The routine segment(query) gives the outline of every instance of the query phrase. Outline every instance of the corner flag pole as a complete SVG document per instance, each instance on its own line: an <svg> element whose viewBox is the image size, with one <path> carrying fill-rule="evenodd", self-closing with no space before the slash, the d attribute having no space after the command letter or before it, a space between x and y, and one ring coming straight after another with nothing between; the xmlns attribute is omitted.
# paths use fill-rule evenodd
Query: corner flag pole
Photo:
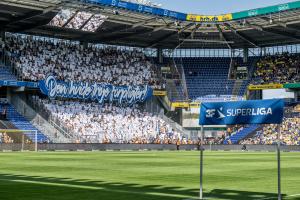
<svg viewBox="0 0 300 200"><path fill-rule="evenodd" d="M38 141L37 134L37 130L35 130L35 151L38 152L38 144L36 143L38 143L37 139Z"/></svg>
<svg viewBox="0 0 300 200"><path fill-rule="evenodd" d="M204 127L205 126L201 125L201 135L200 150L200 189L199 196L200 200L204 199L203 198L203 148L204 132Z"/></svg>
<svg viewBox="0 0 300 200"><path fill-rule="evenodd" d="M278 200L282 200L281 189L281 163L280 148L280 144L281 140L280 142L281 129L281 125L279 123L278 128L278 133L277 148L277 159L278 175Z"/></svg>

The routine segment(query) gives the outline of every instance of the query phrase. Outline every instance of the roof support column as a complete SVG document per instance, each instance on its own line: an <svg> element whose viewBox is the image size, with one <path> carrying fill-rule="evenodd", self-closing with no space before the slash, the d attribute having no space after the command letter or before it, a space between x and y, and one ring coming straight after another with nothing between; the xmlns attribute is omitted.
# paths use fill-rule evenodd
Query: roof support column
<svg viewBox="0 0 300 200"><path fill-rule="evenodd" d="M300 101L300 91L296 91L296 101Z"/></svg>
<svg viewBox="0 0 300 200"><path fill-rule="evenodd" d="M161 48L157 48L157 59L160 65L161 64L163 63L163 49Z"/></svg>
<svg viewBox="0 0 300 200"><path fill-rule="evenodd" d="M262 47L264 48L261 48L261 56L266 56L267 52L266 54L266 47Z"/></svg>
<svg viewBox="0 0 300 200"><path fill-rule="evenodd" d="M231 57L231 58L235 57L235 49L230 49Z"/></svg>
<svg viewBox="0 0 300 200"><path fill-rule="evenodd" d="M243 63L247 63L248 61L249 53L249 49L248 48L244 48L243 51Z"/></svg>
<svg viewBox="0 0 300 200"><path fill-rule="evenodd" d="M84 41L80 41L80 45L83 46L84 49L88 48L88 42Z"/></svg>
<svg viewBox="0 0 300 200"><path fill-rule="evenodd" d="M3 41L4 41L6 36L5 31L1 31L0 33L0 37L2 40Z"/></svg>
<svg viewBox="0 0 300 200"><path fill-rule="evenodd" d="M5 51L4 43L5 45L6 35L4 30L0 32L0 59L2 63L5 63L5 54L4 49Z"/></svg>

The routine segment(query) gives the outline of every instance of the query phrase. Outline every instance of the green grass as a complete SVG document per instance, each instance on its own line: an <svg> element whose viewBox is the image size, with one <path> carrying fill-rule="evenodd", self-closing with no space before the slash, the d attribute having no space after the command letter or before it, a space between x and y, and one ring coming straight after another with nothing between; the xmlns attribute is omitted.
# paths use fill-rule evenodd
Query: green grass
<svg viewBox="0 0 300 200"><path fill-rule="evenodd" d="M186 199L198 196L199 180L199 152L158 152L78 152L0 153L0 200L7 200L172 200ZM238 152L205 152L204 181L205 196L211 199L234 199L238 200L263 199L276 199L277 185L276 153ZM300 196L287 197L291 195L300 194L300 153L282 153L282 192L286 199L299 200Z"/></svg>

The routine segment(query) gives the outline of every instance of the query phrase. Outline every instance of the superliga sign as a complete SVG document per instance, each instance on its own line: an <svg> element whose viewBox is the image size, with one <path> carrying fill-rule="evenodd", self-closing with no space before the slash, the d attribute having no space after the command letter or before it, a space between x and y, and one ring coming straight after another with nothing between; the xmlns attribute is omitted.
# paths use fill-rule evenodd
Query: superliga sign
<svg viewBox="0 0 300 200"><path fill-rule="evenodd" d="M246 124L281 124L283 117L284 101L280 99L275 99L273 100L257 100L245 101L229 102L207 103L203 103L201 104L199 125L223 125Z"/></svg>
<svg viewBox="0 0 300 200"><path fill-rule="evenodd" d="M140 102L144 102L154 94L152 88L146 85L132 86L115 86L110 84L100 83L91 83L77 82L69 81L71 82L58 81L54 76L50 75L46 79L39 82L39 86L42 93L53 99L57 97L74 99L78 99L98 101L101 105L104 101L115 102L121 105L131 105Z"/></svg>

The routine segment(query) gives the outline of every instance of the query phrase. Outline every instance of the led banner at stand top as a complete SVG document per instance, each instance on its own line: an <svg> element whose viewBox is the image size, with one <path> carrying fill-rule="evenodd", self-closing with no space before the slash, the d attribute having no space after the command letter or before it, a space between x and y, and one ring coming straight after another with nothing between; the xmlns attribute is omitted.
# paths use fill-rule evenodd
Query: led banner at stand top
<svg viewBox="0 0 300 200"><path fill-rule="evenodd" d="M189 108L189 102L172 102L171 107L174 108Z"/></svg>
<svg viewBox="0 0 300 200"><path fill-rule="evenodd" d="M267 84L263 85L249 85L248 88L250 90L258 90L273 89L282 89L283 87L283 85L281 84Z"/></svg>
<svg viewBox="0 0 300 200"><path fill-rule="evenodd" d="M200 102L193 102L189 104L189 107L192 108L200 108L201 104Z"/></svg>
<svg viewBox="0 0 300 200"><path fill-rule="evenodd" d="M275 99L273 100L254 100L248 101L228 102L206 103L201 103L199 125L224 125L247 124L280 124L283 119L284 105L284 101L281 99Z"/></svg>
<svg viewBox="0 0 300 200"><path fill-rule="evenodd" d="M154 90L153 93L154 96L166 96L167 94L168 93L164 90Z"/></svg>
<svg viewBox="0 0 300 200"><path fill-rule="evenodd" d="M20 81L4 80L0 80L0 86L16 87L21 87L34 88L38 88L39 86L37 82L32 82Z"/></svg>
<svg viewBox="0 0 300 200"><path fill-rule="evenodd" d="M136 12L140 12L148 14L156 15L164 17L168 17L183 21L209 22L219 22L239 19L252 17L260 15L263 15L277 13L289 10L296 9L300 8L300 1L291 2L289 3L272 6L261 8L232 13L221 15L212 16L208 15L188 14L183 13L161 8L144 5L135 3L127 2L119 0L79 0L82 2L88 3L105 5L106 6L110 6L118 8L130 10Z"/></svg>
<svg viewBox="0 0 300 200"><path fill-rule="evenodd" d="M177 19L183 21L185 21L187 17L187 14L173 11L166 9L155 7L145 5L134 3L117 0L80 0L83 2L96 4L100 4L104 5L117 7L123 9L131 10L137 12L145 13L155 15Z"/></svg>
<svg viewBox="0 0 300 200"><path fill-rule="evenodd" d="M296 9L300 8L300 1L294 1L296 2L291 2L289 3L272 6L261 8L244 11L233 13L232 14L232 18L235 19L247 18L255 16L268 14L281 12L289 10Z"/></svg>
<svg viewBox="0 0 300 200"><path fill-rule="evenodd" d="M115 102L121 105L131 105L139 102L143 102L150 98L153 94L152 88L146 85L138 86L115 86L110 84L98 83L94 83L72 82L74 81L67 82L61 81L57 81L54 76L48 76L46 79L39 82L39 86L42 93L53 99L57 97L73 99L77 99L90 100L96 101L102 104L106 101L111 102Z"/></svg>
<svg viewBox="0 0 300 200"><path fill-rule="evenodd" d="M188 14L187 16L187 20L189 21L202 22L220 22L232 20L232 14L221 15L217 16L201 15Z"/></svg>
<svg viewBox="0 0 300 200"><path fill-rule="evenodd" d="M284 84L283 87L283 88L292 89L300 89L300 83L286 83L288 84Z"/></svg>

